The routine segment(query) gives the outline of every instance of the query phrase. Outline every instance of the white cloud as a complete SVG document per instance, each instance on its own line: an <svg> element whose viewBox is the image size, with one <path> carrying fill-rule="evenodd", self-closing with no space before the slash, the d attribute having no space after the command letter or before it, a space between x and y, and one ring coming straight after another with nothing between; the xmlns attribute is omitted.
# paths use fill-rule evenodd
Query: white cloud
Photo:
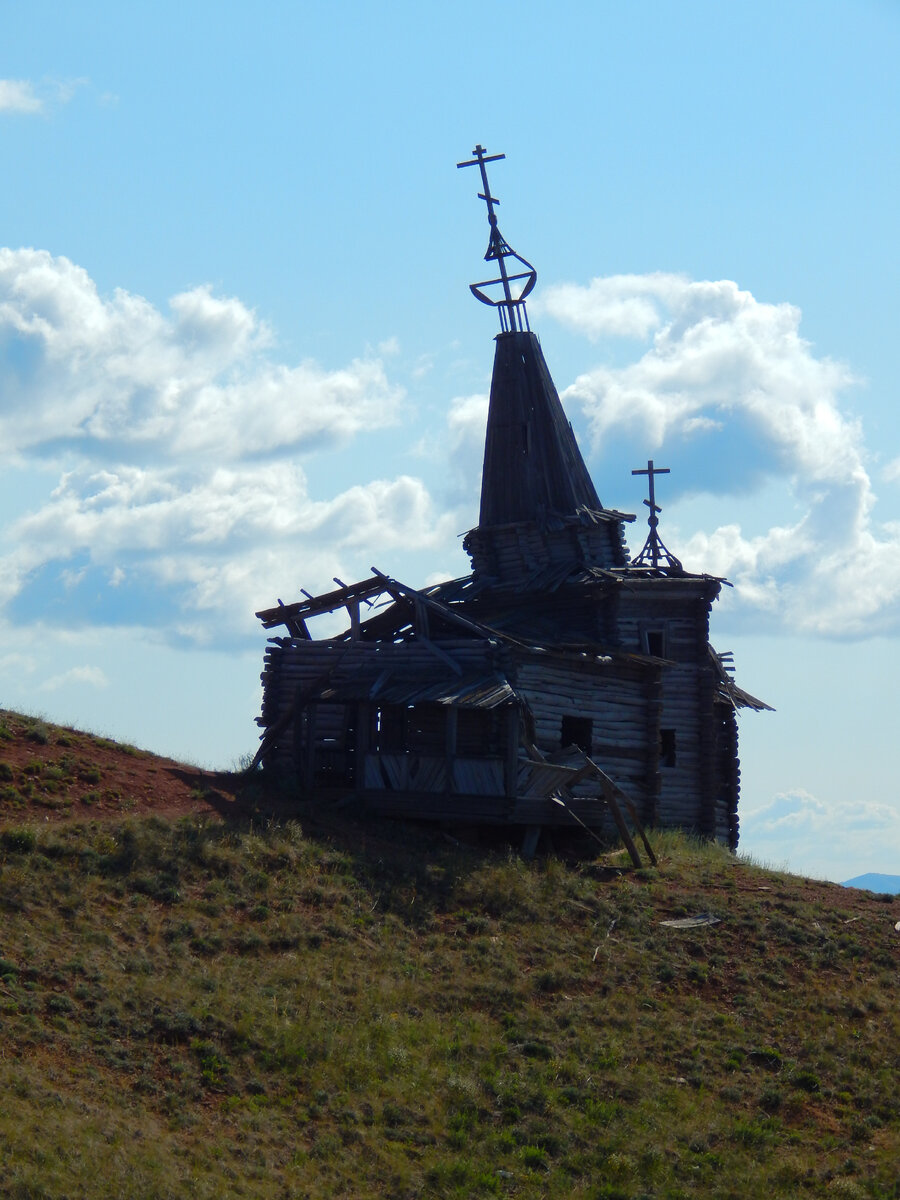
<svg viewBox="0 0 900 1200"><path fill-rule="evenodd" d="M645 275L622 275L594 278L587 287L571 284L556 285L546 289L538 301L530 301L535 312L547 312L562 322L587 334L593 339L606 336L644 338L661 324L663 308L670 298L677 296L689 280L679 275L658 272Z"/></svg>
<svg viewBox="0 0 900 1200"><path fill-rule="evenodd" d="M452 499L467 510L477 503L479 493L484 450L484 438L490 398L485 394L475 394L453 399L449 407L446 420L446 434L439 449L442 470L451 481Z"/></svg>
<svg viewBox="0 0 900 1200"><path fill-rule="evenodd" d="M310 498L302 469L290 461L219 468L193 476L177 468L120 467L115 470L69 472L42 508L16 522L11 531L19 548L3 562L8 599L29 588L29 581L43 565L76 559L77 568L62 566L55 577L66 595L89 577L89 567L101 567L104 586L166 592L177 596L177 617L160 602L161 620L175 620L181 633L201 639L255 631L254 611L272 605L278 595L300 588L329 587L333 575L347 569L349 563L365 572L381 554L441 547L453 538L453 520L437 512L422 481L407 476L355 486L326 501ZM41 581L42 596L28 602L31 607L47 604L46 593L53 595L53 582ZM121 612L128 613L128 599L121 599Z"/></svg>
<svg viewBox="0 0 900 1200"><path fill-rule="evenodd" d="M827 802L803 788L796 788L777 794L756 809L741 808L741 850L774 865L790 861L799 870L838 880L846 878L849 864L854 864L850 874L871 870L891 872L900 856L900 812L895 805L857 796L847 800Z"/></svg>
<svg viewBox="0 0 900 1200"><path fill-rule="evenodd" d="M844 395L857 381L845 365L817 356L799 333L800 311L791 305L762 303L730 281L695 282L679 275L657 274L594 280L587 288L568 285L548 289L543 309L588 336L645 338L650 343L638 359L625 366L600 365L578 377L563 397L584 406L596 450L617 439L656 455L664 448L671 466L681 465L681 487L717 495L751 494L767 479L788 479L799 516L767 529L746 529L736 524L709 527L666 539L686 565L729 577L737 586L738 608L768 615L789 629L828 634L867 634L897 627L900 610L900 524L874 521L875 502L861 426L845 409ZM885 472L888 480L897 474L894 463Z"/></svg>
<svg viewBox="0 0 900 1200"><path fill-rule="evenodd" d="M26 80L16 80L0 79L0 112L13 112L27 114L40 112L43 107L43 102L36 94L32 83Z"/></svg>
<svg viewBox="0 0 900 1200"><path fill-rule="evenodd" d="M102 297L85 269L43 251L3 249L0 257L0 447L16 463L60 463L57 485L42 501L7 526L0 595L14 619L60 621L72 628L109 621L151 625L200 640L258 631L253 610L273 604L278 595L331 584L332 574L367 569L390 551L410 552L454 543L455 521L437 511L425 484L409 475L369 480L322 497L312 496L297 454L335 446L398 422L404 392L388 380L381 358L362 358L328 371L310 360L293 366L272 359L273 335L248 306L201 286L172 297L166 313L124 289ZM389 338L380 349L394 355L399 347Z"/></svg>
<svg viewBox="0 0 900 1200"><path fill-rule="evenodd" d="M53 676L40 685L40 691L55 691L73 684L78 685L85 685L95 688L105 688L109 686L109 679L100 667L84 665L71 668L61 674Z"/></svg>
<svg viewBox="0 0 900 1200"><path fill-rule="evenodd" d="M27 115L42 113L50 107L69 103L80 88L88 86L89 80L85 78L58 80L44 78L38 86L28 80L0 79L0 113L15 113Z"/></svg>
<svg viewBox="0 0 900 1200"><path fill-rule="evenodd" d="M755 438L751 453L756 450L769 467L787 467L813 479L838 481L861 476L859 426L841 413L835 400L854 380L846 366L815 357L799 333L800 311L791 305L762 303L730 281L696 283L672 275L617 276L618 304L626 304L628 284L647 311L641 337L653 333L653 346L634 363L624 368L599 367L579 377L566 394L583 402L590 418L593 437L600 439L614 426L638 429L654 450L673 437L726 429L737 422ZM558 289L551 289L544 303L550 312L578 328L593 330L606 312L598 309L594 290L602 281L596 281L583 290L584 313L579 317L576 287L564 288L565 305L558 304Z"/></svg>
<svg viewBox="0 0 900 1200"><path fill-rule="evenodd" d="M315 446L396 421L403 392L389 384L379 359L358 360L330 372L309 361L293 367L271 362L264 353L273 340L267 327L238 299L215 297L206 285L172 297L168 316L141 297L118 289L109 299L100 296L86 270L44 251L4 249L0 251L0 387L4 396L0 441L7 452L61 442L80 443L83 454L140 448L154 452L230 459Z"/></svg>

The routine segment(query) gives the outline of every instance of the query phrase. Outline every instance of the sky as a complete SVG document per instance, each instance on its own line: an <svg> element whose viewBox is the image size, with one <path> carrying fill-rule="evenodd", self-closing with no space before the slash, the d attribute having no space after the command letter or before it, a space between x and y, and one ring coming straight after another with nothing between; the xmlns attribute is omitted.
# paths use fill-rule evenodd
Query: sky
<svg viewBox="0 0 900 1200"><path fill-rule="evenodd" d="M0 704L106 734L203 766L233 767L256 751L264 634L254 611L381 570L415 586L467 573L460 535L475 523L496 315L472 299L467 284L483 277L487 227L476 171L455 169L477 143L508 157L490 168L503 235L539 272L528 312L605 505L640 514L646 481L630 474L650 458L672 472L656 480L663 540L690 570L729 578L711 621L716 649L734 651L738 682L777 710L741 717L741 851L767 864L838 881L870 871L900 874L900 817L894 749L900 666L900 372L898 361L900 6L891 0L712 0L540 3L284 2L0 2ZM639 518L629 535L634 554L644 540Z"/></svg>

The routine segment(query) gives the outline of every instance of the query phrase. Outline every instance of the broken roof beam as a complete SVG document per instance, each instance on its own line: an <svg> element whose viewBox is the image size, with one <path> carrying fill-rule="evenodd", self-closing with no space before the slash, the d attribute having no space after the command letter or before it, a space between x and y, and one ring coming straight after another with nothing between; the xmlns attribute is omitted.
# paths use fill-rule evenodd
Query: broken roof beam
<svg viewBox="0 0 900 1200"><path fill-rule="evenodd" d="M372 570L381 578L385 590L397 601L408 598L419 601L448 622L456 625L481 638L502 638L506 641L516 641L505 635L501 635L491 627L464 617L455 611L450 605L435 599L424 592L409 587L379 572L373 566Z"/></svg>
<svg viewBox="0 0 900 1200"><path fill-rule="evenodd" d="M259 611L255 614L267 629L283 623L287 625L287 620L302 619L334 611L340 608L348 606L348 602L367 600L384 592L384 576L379 575L358 583L289 605L281 604L277 607Z"/></svg>
<svg viewBox="0 0 900 1200"><path fill-rule="evenodd" d="M311 640L311 636L305 623L302 619L289 615L285 615L283 621L290 635L299 640ZM287 608L279 597L278 602L279 610L286 610Z"/></svg>
<svg viewBox="0 0 900 1200"><path fill-rule="evenodd" d="M387 593L392 601L379 608L375 615L360 620L358 639L368 641L393 641L402 636L402 640L408 640L408 635L414 634L414 617L412 604L406 600L398 601L391 593ZM350 640L353 629L348 629L327 640L338 642Z"/></svg>

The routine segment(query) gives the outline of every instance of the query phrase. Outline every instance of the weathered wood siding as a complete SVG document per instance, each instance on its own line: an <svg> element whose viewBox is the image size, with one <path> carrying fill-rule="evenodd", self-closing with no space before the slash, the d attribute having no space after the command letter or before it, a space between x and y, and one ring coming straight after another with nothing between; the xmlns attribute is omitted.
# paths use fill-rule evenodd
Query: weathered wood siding
<svg viewBox="0 0 900 1200"><path fill-rule="evenodd" d="M296 707L312 689L319 689L327 681L345 681L364 676L374 680L379 671L390 672L390 678L433 674L436 679L454 676L449 666L426 642L318 642L289 638L269 639L263 673L263 707L259 723L264 731L277 730L276 736L264 760L265 767L292 773L300 768L299 748L295 743L298 713ZM496 651L488 643L472 638L457 638L435 642L438 651L457 663L461 675L488 674L493 668ZM347 705L318 702L313 707L313 731L317 752L324 755L332 750L346 749ZM418 732L424 738L428 731L423 729Z"/></svg>
<svg viewBox="0 0 900 1200"><path fill-rule="evenodd" d="M591 721L591 757L629 796L645 820L653 812L654 798L647 786L653 783L648 767L648 730L652 731L652 747L656 745L655 725L658 707L652 685L656 672L655 668L621 661L601 662L570 660L541 655L520 659L515 670L517 691L527 700L534 719L535 744L546 756L551 756L561 748L563 741L563 721L567 716ZM586 781L575 785L572 793L581 800L597 796L596 782Z"/></svg>
<svg viewBox="0 0 900 1200"><path fill-rule="evenodd" d="M454 662L462 678L498 673L508 678L526 707L522 735L549 758L564 742L564 719L590 721L590 756L629 795L645 824L685 828L736 846L739 780L736 723L708 650L708 616L719 585L706 577L586 576L519 596L504 588L477 596L465 610L472 620L514 632L520 643L548 648L542 653L501 637L434 634L407 641L353 639L317 642L296 638L272 638L266 651L262 727L268 736L265 766L293 773L308 786L333 778L351 781L377 812L413 812L436 819L461 797L457 817L482 811L483 819L567 824L568 816L544 796L527 799L516 782L517 739L501 721L487 722L485 712L449 706L390 702L375 680L452 679ZM529 568L547 567L547 538L522 525L490 530L491 540ZM590 780L574 785L571 802L582 818L609 827L608 815ZM569 545L581 532L567 526L556 531ZM594 647L579 654L566 645Z"/></svg>
<svg viewBox="0 0 900 1200"><path fill-rule="evenodd" d="M464 546L472 558L476 577L484 576L496 581L501 587L519 587L555 568L572 571L581 563L602 566L620 565L624 560L623 540L620 523L616 521L580 522L574 519L566 522L559 521L556 528L541 527L532 523L519 523L503 526L472 529L466 536Z"/></svg>
<svg viewBox="0 0 900 1200"><path fill-rule="evenodd" d="M709 659L708 634L709 610L720 588L715 580L674 577L630 580L619 604L620 645L637 653L657 653L671 664L662 669L659 726L661 733L656 825L686 828L736 846L738 783L737 739L733 716L723 718L717 680ZM674 738L674 757L663 753L665 740Z"/></svg>

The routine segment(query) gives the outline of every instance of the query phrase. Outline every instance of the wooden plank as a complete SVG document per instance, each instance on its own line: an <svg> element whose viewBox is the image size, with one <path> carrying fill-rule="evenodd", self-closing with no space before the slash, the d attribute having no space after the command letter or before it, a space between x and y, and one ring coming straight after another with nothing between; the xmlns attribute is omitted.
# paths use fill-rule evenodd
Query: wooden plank
<svg viewBox="0 0 900 1200"><path fill-rule="evenodd" d="M625 804L632 818L635 827L643 843L645 849L651 862L654 867L658 867L658 861L646 835L645 831L641 823L636 809L632 801L626 797Z"/></svg>
<svg viewBox="0 0 900 1200"><path fill-rule="evenodd" d="M470 759L458 758L452 763L451 792L470 795L483 794L502 796L505 792L502 763L494 759Z"/></svg>

